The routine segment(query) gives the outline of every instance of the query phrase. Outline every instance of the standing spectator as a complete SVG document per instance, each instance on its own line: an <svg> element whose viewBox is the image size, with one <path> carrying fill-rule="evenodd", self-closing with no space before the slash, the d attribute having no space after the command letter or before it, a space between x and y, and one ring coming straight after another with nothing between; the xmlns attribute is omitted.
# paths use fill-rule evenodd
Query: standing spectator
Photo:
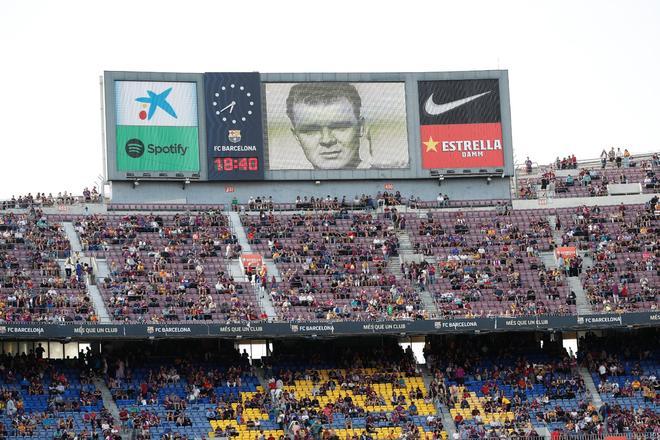
<svg viewBox="0 0 660 440"><path fill-rule="evenodd" d="M631 156L628 150L626 149L624 149L623 158L623 167L626 168L630 167Z"/></svg>
<svg viewBox="0 0 660 440"><path fill-rule="evenodd" d="M65 263L65 271L67 278L71 278L73 267L74 267L70 257L68 257Z"/></svg>
<svg viewBox="0 0 660 440"><path fill-rule="evenodd" d="M606 168L607 158L608 160L608 155L606 149L603 149L600 156L601 160L601 168L604 169Z"/></svg>
<svg viewBox="0 0 660 440"><path fill-rule="evenodd" d="M439 208L443 206L444 204L444 197L442 193L439 193L436 200L437 200L437 207Z"/></svg>
<svg viewBox="0 0 660 440"><path fill-rule="evenodd" d="M12 417L17 413L17 409L13 399L8 399L6 403L5 409L7 416Z"/></svg>
<svg viewBox="0 0 660 440"><path fill-rule="evenodd" d="M526 158L525 165L527 174L531 174L532 172L532 162L529 157Z"/></svg>
<svg viewBox="0 0 660 440"><path fill-rule="evenodd" d="M614 162L616 155L616 151L615 153L614 147L611 147L610 152L609 150L608 157L610 162Z"/></svg>

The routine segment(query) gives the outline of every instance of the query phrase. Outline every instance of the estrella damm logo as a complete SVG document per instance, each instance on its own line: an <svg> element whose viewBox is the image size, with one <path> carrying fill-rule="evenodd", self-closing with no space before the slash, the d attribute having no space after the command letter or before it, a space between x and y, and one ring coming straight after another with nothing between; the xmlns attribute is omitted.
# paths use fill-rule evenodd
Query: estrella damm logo
<svg viewBox="0 0 660 440"><path fill-rule="evenodd" d="M126 152L129 156L133 158L137 158L141 157L144 153L145 149L144 144L140 139L135 139L135 138L127 141L125 146Z"/></svg>

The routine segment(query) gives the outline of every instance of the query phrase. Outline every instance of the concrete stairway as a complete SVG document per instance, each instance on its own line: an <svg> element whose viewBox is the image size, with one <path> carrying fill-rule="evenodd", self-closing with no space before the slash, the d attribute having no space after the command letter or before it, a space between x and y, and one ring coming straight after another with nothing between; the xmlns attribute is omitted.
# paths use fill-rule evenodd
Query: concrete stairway
<svg viewBox="0 0 660 440"><path fill-rule="evenodd" d="M234 211L227 212L231 227L241 247L243 252L253 252L249 243L238 213ZM268 292L262 289L258 286L253 286L254 293L262 309L267 315L269 320L273 320L277 319L277 314ZM250 281L243 273L239 260L234 260L228 263L228 268L229 272L234 279L238 281ZM277 282L281 281L280 273L272 259L268 259L264 258L264 263L266 266L269 277L274 276Z"/></svg>
<svg viewBox="0 0 660 440"><path fill-rule="evenodd" d="M576 294L576 303L577 313L580 315L593 313L590 302L586 297L581 281L579 277L567 277L567 281L570 289ZM557 218L553 215L549 215L547 218L552 230L553 240L556 246L561 246L562 242L562 236L561 231L555 230ZM583 270L593 265L593 260L586 253L580 252L580 255L583 259ZM544 263L546 261L542 255ZM556 263L552 267L556 267ZM549 256L544 257L549 259Z"/></svg>
<svg viewBox="0 0 660 440"><path fill-rule="evenodd" d="M539 256L545 267L549 269L553 269L557 267L557 263L556 258L554 252L541 252L540 251Z"/></svg>
<svg viewBox="0 0 660 440"><path fill-rule="evenodd" d="M231 229L236 236L238 241L242 248L243 252L252 252L251 246L248 242L246 234L241 222L238 212L231 211L227 213L227 214L231 227Z"/></svg>
<svg viewBox="0 0 660 440"><path fill-rule="evenodd" d="M552 230L552 235L555 246L561 246L562 244L562 235L561 231L556 231L557 217L554 215L548 215L547 218L550 226Z"/></svg>
<svg viewBox="0 0 660 440"><path fill-rule="evenodd" d="M281 275L274 261L270 258L264 258L264 264L266 265L267 271L269 278L273 277L274 276L276 281L279 282L282 280Z"/></svg>
<svg viewBox="0 0 660 440"><path fill-rule="evenodd" d="M604 404L591 375L588 370L584 367L579 367L579 373L583 380L588 391L591 395L593 400L594 405L599 408Z"/></svg>
<svg viewBox="0 0 660 440"><path fill-rule="evenodd" d="M97 388L101 393L102 398L104 406L116 420L119 420L119 410L114 400L110 391L103 380L100 378L94 378L93 382Z"/></svg>
<svg viewBox="0 0 660 440"><path fill-rule="evenodd" d="M264 390L268 390L268 386L267 379L265 376L265 372L264 368L260 367L255 367L257 368L254 368L255 375L258 379L261 386L262 386Z"/></svg>
<svg viewBox="0 0 660 440"><path fill-rule="evenodd" d="M104 323L108 323L111 321L109 313L106 307L99 290L97 286L87 282L87 290L90 297L99 320L99 322Z"/></svg>
<svg viewBox="0 0 660 440"><path fill-rule="evenodd" d="M110 276L110 269L108 263L106 259L94 258L95 262L96 278L99 282L100 281Z"/></svg>
<svg viewBox="0 0 660 440"><path fill-rule="evenodd" d="M249 281L246 276L243 272L240 261L237 259L227 261L227 270L229 275L236 281L241 282L245 282Z"/></svg>
<svg viewBox="0 0 660 440"><path fill-rule="evenodd" d="M77 233L75 230L73 223L69 222L64 222L63 225L64 230L71 245L72 252L82 252L82 247Z"/></svg>
<svg viewBox="0 0 660 440"><path fill-rule="evenodd" d="M275 320L277 316L275 309L270 297L269 292L263 289L258 285L251 285L251 288L257 300L257 303L260 304L261 308L267 315L269 320ZM240 261L237 259L227 261L227 269L230 276L237 282L249 282L251 281L243 272ZM265 261L269 274L271 274L271 269L268 265L268 261ZM280 281L279 272L276 273L276 281ZM271 259L271 264L274 265Z"/></svg>
<svg viewBox="0 0 660 440"><path fill-rule="evenodd" d="M101 295L96 283L96 278L106 278L109 274L109 270L106 261L104 265L100 265L98 261L91 257L86 256L83 251L78 235L74 227L72 222L64 222L63 226L71 247L72 252L82 263L86 263L94 269L94 276L87 278L86 283L88 295L92 301L95 310L100 322L105 323L110 322L110 316ZM60 260L59 263L63 273L65 260ZM103 274L99 273L99 267L103 267Z"/></svg>
<svg viewBox="0 0 660 440"><path fill-rule="evenodd" d="M427 290L418 292L423 304L424 309L432 316L438 316L439 312L435 301L431 293Z"/></svg>
<svg viewBox="0 0 660 440"><path fill-rule="evenodd" d="M438 312L437 306L433 298L431 293L427 290L416 289L422 301L422 304L425 310L427 310L432 316L435 315L437 316ZM395 259L389 259L387 266L387 271L395 275L395 277L399 280L403 279L404 275L399 264L399 260ZM411 261L410 259L405 261Z"/></svg>
<svg viewBox="0 0 660 440"><path fill-rule="evenodd" d="M87 257L83 254L79 252L78 257L83 264L86 263L94 268L94 276L90 277L87 277L86 282L87 292L91 300L100 322L110 322L110 317L97 285L97 282L109 275L109 271L106 263L105 265L99 265L97 260L92 257ZM58 262L62 274L65 274L65 259L59 259ZM102 267L103 271L99 271L100 267Z"/></svg>
<svg viewBox="0 0 660 440"><path fill-rule="evenodd" d="M590 302L586 296L581 281L579 277L568 277L567 279L569 287L576 295L576 306L578 315L589 314L593 313Z"/></svg>
<svg viewBox="0 0 660 440"><path fill-rule="evenodd" d="M594 266L594 262L590 252L580 252L580 255L582 259L582 267L583 271L590 268Z"/></svg>
<svg viewBox="0 0 660 440"><path fill-rule="evenodd" d="M403 279L404 275L401 270L400 264L404 262L420 262L425 260L424 256L420 254L415 254L408 234L405 230L396 231L399 241L399 259L389 259L387 266L387 270L399 280ZM434 299L429 291L417 289L419 295L425 310L426 310L432 315L436 315L439 313Z"/></svg>
<svg viewBox="0 0 660 440"><path fill-rule="evenodd" d="M277 320L277 313L271 298L270 293L267 289L262 289L255 285L255 292L262 308L267 315L269 320ZM278 283L282 281L280 273L276 265L272 259L268 258L264 258L264 264L266 265L269 283L273 276Z"/></svg>
<svg viewBox="0 0 660 440"><path fill-rule="evenodd" d="M103 380L99 378L95 378L93 381L97 388L100 390L102 398L104 408L108 410L113 417L115 421L115 425L119 428L119 409L114 400L110 391ZM133 431L126 428L122 426L118 433L123 440L129 440L133 438Z"/></svg>
<svg viewBox="0 0 660 440"><path fill-rule="evenodd" d="M436 416L441 419L445 430L449 433L448 439L452 439L455 432L457 432L457 429L448 407L439 401L434 402L436 409ZM427 367L423 367L422 370L423 376L423 380L427 391L430 391L430 386L432 379L429 371Z"/></svg>
<svg viewBox="0 0 660 440"><path fill-rule="evenodd" d="M401 272L400 260L399 260L395 258L394 259L390 258L387 262L387 264L386 268L387 272L392 273L398 279L402 279L404 275L402 271Z"/></svg>
<svg viewBox="0 0 660 440"><path fill-rule="evenodd" d="M255 286L254 291L257 299L262 309L266 314L269 321L277 320L277 313L276 311L268 290L260 288L259 286Z"/></svg>
<svg viewBox="0 0 660 440"><path fill-rule="evenodd" d="M535 429L539 436L545 439L549 440L552 438L549 429L545 426L536 426Z"/></svg>
<svg viewBox="0 0 660 440"><path fill-rule="evenodd" d="M410 238L406 230L402 230L397 231L397 236L399 243L399 250L398 248L399 258L400 262L410 262L412 261L419 262L424 260L424 256L420 254L415 254Z"/></svg>
<svg viewBox="0 0 660 440"><path fill-rule="evenodd" d="M406 230L397 230L397 236L399 243L399 252L401 253L412 254L413 247L409 236Z"/></svg>

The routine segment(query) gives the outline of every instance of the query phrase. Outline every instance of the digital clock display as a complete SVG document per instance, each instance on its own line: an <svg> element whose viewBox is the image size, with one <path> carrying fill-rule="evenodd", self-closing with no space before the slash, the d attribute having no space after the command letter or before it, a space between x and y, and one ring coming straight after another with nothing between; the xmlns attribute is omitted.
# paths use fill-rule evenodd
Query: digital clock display
<svg viewBox="0 0 660 440"><path fill-rule="evenodd" d="M213 161L217 172L246 171L259 171L259 157L215 157Z"/></svg>
<svg viewBox="0 0 660 440"><path fill-rule="evenodd" d="M231 73L204 73L206 104L206 116L208 179L224 181L255 181L264 179L263 130L261 107L261 83L259 74L255 72L243 73L235 72Z"/></svg>

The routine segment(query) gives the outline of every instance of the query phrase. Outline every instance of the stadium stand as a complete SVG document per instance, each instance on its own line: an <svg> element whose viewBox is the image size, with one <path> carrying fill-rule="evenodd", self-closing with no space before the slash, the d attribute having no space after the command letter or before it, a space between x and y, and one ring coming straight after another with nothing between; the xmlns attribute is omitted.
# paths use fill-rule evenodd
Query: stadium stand
<svg viewBox="0 0 660 440"><path fill-rule="evenodd" d="M429 202L391 192L347 198L300 198L291 203L276 203L266 196L232 205L233 224L223 206L201 205L118 204L94 214L53 213L56 204L96 202L91 192L81 198L22 197L4 205L0 218L0 307L3 323L98 322L86 285L96 282L113 323L148 324L206 322L219 325L267 321L264 302L274 305L278 320L292 325L317 322L438 319L442 321L485 317L576 316L576 298L569 281L577 279L593 312L618 314L658 309L658 196L645 203L585 205L580 198L570 207L517 209L508 201L450 201L443 196ZM231 437L240 440L355 440L512 438L601 440L612 434L632 439L660 438L657 329L622 334L604 331L579 339L579 360L561 346L561 337L541 327L538 333L426 336L426 367L419 366L411 352L402 350L395 337L296 340L277 340L262 361L240 355L232 341L223 340L214 345L183 338L166 346L147 342L98 344L94 354L81 352L78 359L47 360L34 348L28 354L0 355L0 438L181 440ZM262 266L233 277L245 244L277 269L277 276ZM623 172L629 180L641 179L640 169L658 169L652 161L628 168L621 166L607 164L602 176ZM73 225L87 259L72 249L63 224ZM89 260L105 261L108 274L95 280ZM575 248L576 258L565 260L556 256L557 247ZM574 169L568 160L558 166L564 174ZM576 190L574 198L589 195Z"/></svg>
<svg viewBox="0 0 660 440"><path fill-rule="evenodd" d="M128 360L124 355L109 359L108 384L119 408L119 418L124 426L135 431L138 438L160 438L173 434L189 437L235 437L239 439L256 439L281 438L287 434L295 438L324 438L333 434L343 438L394 439L405 435L409 438L448 438L410 353L405 354L392 339L384 343L382 349L361 354L357 351L355 342L322 343L327 349L342 351L339 356L313 355L303 364L294 360L310 349L310 344L277 347L270 357L262 359L265 373L271 377L263 387L248 361L246 352L242 356L226 346L221 356L195 356Z"/></svg>
<svg viewBox="0 0 660 440"><path fill-rule="evenodd" d="M605 162L605 165L596 161L575 162L575 165L568 165L568 160L561 160L546 167L539 167L536 172L536 176L529 176L527 172L521 172L517 178L518 198L537 198L542 191L558 198L573 197L585 197L604 196L609 195L607 184L638 183L644 193L656 193L660 187L658 179L658 173L660 169L660 160L657 153L650 155L644 155L638 160L622 154L620 163L615 160Z"/></svg>
<svg viewBox="0 0 660 440"><path fill-rule="evenodd" d="M597 417L590 417L588 421L581 415L597 413L596 408L586 394L585 386L576 367L576 360L558 344L550 341L540 350L535 335L522 335L514 340L504 334L490 337L440 337L432 340L426 351L428 363L434 378L433 386L442 401L447 404L462 438L536 437L543 428L553 432L562 433L579 432L597 434L602 432L602 421Z"/></svg>
<svg viewBox="0 0 660 440"><path fill-rule="evenodd" d="M285 408L275 413L275 421L283 428L287 426L295 432L299 429L310 432L316 438L318 434L332 432L340 438L356 439L370 437L374 439L409 438L447 438L447 433L444 429L421 373L415 362L411 351L405 352L390 339L377 348L358 342L302 342L294 346L284 343L276 347L273 355L264 361L267 376L271 407ZM313 351L312 355L304 355Z"/></svg>
<svg viewBox="0 0 660 440"><path fill-rule="evenodd" d="M95 321L97 316L86 292L86 280L91 271L90 267L78 259L76 255L71 255L70 244L60 224L52 221L39 210L32 209L28 212L19 214L12 213L0 214L0 308L4 322L17 322L42 321L51 322L78 321Z"/></svg>
<svg viewBox="0 0 660 440"><path fill-rule="evenodd" d="M422 289L428 288L434 294L442 316L483 316L556 313L560 314L575 313L574 301L569 300L569 293L563 273L556 268L545 267L539 256L539 252L549 252L554 248L552 230L543 211L509 211L505 208L496 211L452 212L443 211L427 212L426 216L408 215L406 225L416 252L427 257L421 265L413 263L404 265L403 270L407 278L415 280Z"/></svg>
<svg viewBox="0 0 660 440"><path fill-rule="evenodd" d="M70 247L60 223L73 221L85 254L106 260L110 273L97 283L112 320L134 322L217 321L230 323L267 319L262 304L265 297L275 305L279 319L287 321L324 320L423 319L431 316L450 317L507 316L577 313L575 294L569 288L566 277L579 275L593 311L615 312L657 309L657 196L644 205L583 206L572 208L514 210L504 203L491 208L458 211L447 207L401 211L401 195L382 194L362 200L369 209L350 210L332 199L317 203L311 211L243 211L240 224L231 226L226 215L216 210L168 214L96 214L88 215L46 214L38 210L3 214L5 242L25 220L36 234L4 251L3 291L12 305L18 279L9 280L9 268L25 261L34 276L20 285L24 291L44 271L62 275L57 261L70 255ZM241 255L242 246L232 228L244 229L248 246L276 265L280 276L266 273L265 266L236 280L228 265ZM66 297L70 308L88 304L82 279L77 276L42 280L41 290L56 284L74 292ZM96 320L93 308L42 319ZM575 246L579 256L571 261L550 257L557 246ZM43 262L32 262L28 249L54 245L57 255L39 256ZM399 255L401 237L409 239L417 259L411 261ZM429 292L437 310L430 311L421 298ZM247 206L267 208L271 205L258 198ZM71 260L59 266L75 268L77 262ZM383 200L374 207L370 207L368 200ZM16 315L7 320L34 319ZM552 228L549 218L556 217L556 227ZM83 274L92 270L81 263Z"/></svg>
<svg viewBox="0 0 660 440"><path fill-rule="evenodd" d="M385 317L396 319L413 319L423 316L420 299L413 287L404 280L398 279L388 269L388 265L398 254L397 224L389 215L343 210L319 213L295 214L277 214L261 211L259 216L244 214L241 220L252 248L273 259L282 277L282 281L265 286L278 310L281 318L288 320L348 319L357 320L363 319L370 320Z"/></svg>
<svg viewBox="0 0 660 440"><path fill-rule="evenodd" d="M253 292L248 284L234 281L227 269L227 261L237 257L241 249L230 229L226 216L216 210L193 214L155 215L95 215L76 219L75 224L84 249L93 255L106 257L111 274L100 283L100 290L113 318L117 320L148 322L206 320L232 322L259 319L261 313Z"/></svg>
<svg viewBox="0 0 660 440"><path fill-rule="evenodd" d="M581 277L587 294L592 304L598 311L617 312L657 309L657 287L660 280L658 269L658 230L660 226L655 210L657 198L645 205L631 205L583 207L558 210L557 216L564 227L563 244L572 245L588 252L593 257L593 265L585 270Z"/></svg>
<svg viewBox="0 0 660 440"><path fill-rule="evenodd" d="M232 348L226 347L220 352L203 360L199 353L190 353L186 356L160 356L156 353L146 358L135 352L112 355L109 360L108 386L119 408L119 419L124 426L136 432L138 438L157 439L174 432L189 438L199 438L209 436L224 437L215 427L223 423L224 434L229 433L228 422L232 422L238 430L245 431L241 438L256 438L257 431L248 432L248 423L263 419L260 410L249 407L248 401L258 393L259 383L246 358L241 356Z"/></svg>
<svg viewBox="0 0 660 440"><path fill-rule="evenodd" d="M27 354L12 356L3 353L0 357L0 386L2 390L0 397L0 405L3 410L0 416L0 432L3 438L64 439L75 439L121 438L114 424L115 420L103 406L100 392L92 382L93 374L89 368L92 357L90 353L79 353L78 360L55 361L42 358L43 350L40 345L36 349Z"/></svg>
<svg viewBox="0 0 660 440"><path fill-rule="evenodd" d="M610 335L606 338L591 334L586 337L583 344L584 349L580 354L581 363L588 368L602 398L605 404L603 412L607 412L609 431L615 433L634 433L660 436L660 388L657 338L657 334L649 333L632 338L628 334Z"/></svg>
<svg viewBox="0 0 660 440"><path fill-rule="evenodd" d="M51 192L49 194L38 192L35 196L30 193L26 195L19 195L18 198L14 196L7 200L0 202L0 208L4 209L22 209L34 207L36 208L45 207L51 207L61 205L71 205L79 203L100 203L102 198L95 185L90 191L87 187L82 190L82 195L78 196L70 194L66 191L60 192L54 197Z"/></svg>

